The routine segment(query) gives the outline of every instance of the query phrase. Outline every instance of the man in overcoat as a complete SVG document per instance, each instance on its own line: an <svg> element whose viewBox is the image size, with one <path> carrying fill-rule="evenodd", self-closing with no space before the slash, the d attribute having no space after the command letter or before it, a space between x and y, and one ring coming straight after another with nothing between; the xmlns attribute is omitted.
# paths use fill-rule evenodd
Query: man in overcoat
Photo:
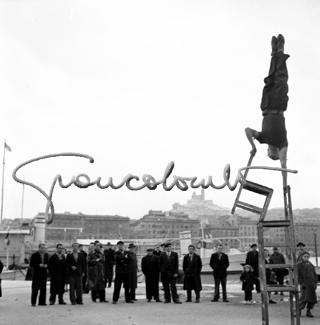
<svg viewBox="0 0 320 325"><path fill-rule="evenodd" d="M171 243L167 243L163 246L165 247L165 252L161 253L159 259L159 263L161 274L161 278L164 290L165 299L164 303L171 303L171 296L174 303L181 304L179 297L177 293L176 283L176 279L178 275L178 269L179 265L178 254L175 252L171 251ZM170 287L171 289L171 295L170 292Z"/></svg>
<svg viewBox="0 0 320 325"><path fill-rule="evenodd" d="M78 252L78 243L72 243L72 251L69 255L68 253L66 261L67 263L68 276L70 288L69 294L71 303L73 305L79 304L82 305L83 303L82 295L83 291L82 284L82 280L85 273L85 264L83 254Z"/></svg>
<svg viewBox="0 0 320 325"><path fill-rule="evenodd" d="M111 244L112 243L108 242L104 251L105 267L105 280L108 287L111 287L112 282L113 278L113 270L115 262L114 254L114 250L112 249Z"/></svg>
<svg viewBox="0 0 320 325"><path fill-rule="evenodd" d="M83 250L83 245L81 244L79 244L78 249L79 253L83 254L84 259L85 263L85 273L82 280L83 293L88 293L87 284L87 257L88 253Z"/></svg>
<svg viewBox="0 0 320 325"><path fill-rule="evenodd" d="M229 262L228 255L223 252L222 253L223 247L220 243L217 248L217 252L211 255L210 264L211 268L213 269L213 273L215 285L215 289L214 298L210 301L215 302L219 300L220 296L219 288L221 283L223 295L223 301L225 302L229 302L227 299L226 283L227 281L227 269L229 266Z"/></svg>
<svg viewBox="0 0 320 325"><path fill-rule="evenodd" d="M192 290L194 290L196 295L196 303L200 303L200 292L202 289L201 277L202 261L199 255L195 254L195 245L189 245L188 248L189 254L185 255L183 261L183 270L185 275L184 280L184 290L187 290L187 298L186 302L192 302Z"/></svg>
<svg viewBox="0 0 320 325"><path fill-rule="evenodd" d="M104 254L100 252L101 246L99 241L95 241L94 252L89 253L88 258L88 289L91 290L91 297L93 302L96 302L97 296L98 294L100 302L108 302L105 298L105 285L104 262Z"/></svg>
<svg viewBox="0 0 320 325"><path fill-rule="evenodd" d="M297 263L298 278L298 282L301 289L300 294L299 305L300 317L301 315L301 310L307 307L307 311L306 316L311 318L315 317L311 314L311 310L317 302L317 297L316 293L318 278L315 268L309 261L310 255L306 251L302 257L302 262Z"/></svg>
<svg viewBox="0 0 320 325"><path fill-rule="evenodd" d="M122 282L125 290L125 299L126 303L135 303L131 300L130 293L130 271L131 255L129 251L124 250L124 242L122 241L117 242L118 250L114 253L116 266L115 273L116 273L115 278L113 297L113 304L116 304L118 301L122 284Z"/></svg>
<svg viewBox="0 0 320 325"><path fill-rule="evenodd" d="M46 248L45 244L41 243L40 242L39 247L37 252L33 253L30 259L30 267L33 268L32 289L31 300L31 304L34 308L37 300L38 292L40 291L38 306L46 306L46 289L48 270L49 260L49 256L46 252Z"/></svg>
<svg viewBox="0 0 320 325"><path fill-rule="evenodd" d="M142 258L141 263L141 268L143 273L145 277L146 290L146 294L147 302L151 302L151 301L153 297L156 302L162 302L159 298L159 271L160 273L159 264L159 256L155 255L152 248L148 248L147 251L147 255Z"/></svg>
<svg viewBox="0 0 320 325"><path fill-rule="evenodd" d="M130 297L131 301L137 301L136 297L137 279L138 266L136 253L134 251L136 246L132 243L130 243L128 247L131 256L130 269Z"/></svg>
<svg viewBox="0 0 320 325"><path fill-rule="evenodd" d="M251 245L251 251L248 252L246 258L245 264L247 264L251 266L253 270L253 274L255 277L255 288L257 293L260 293L260 289L259 270L259 253L257 250L257 246L255 243Z"/></svg>
<svg viewBox="0 0 320 325"><path fill-rule="evenodd" d="M51 277L50 284L50 293L49 304L52 305L56 302L56 295L58 295L59 304L64 305L66 304L63 299L64 292L66 280L66 259L62 252L63 248L62 244L56 244L56 253L51 256L49 260L49 272Z"/></svg>

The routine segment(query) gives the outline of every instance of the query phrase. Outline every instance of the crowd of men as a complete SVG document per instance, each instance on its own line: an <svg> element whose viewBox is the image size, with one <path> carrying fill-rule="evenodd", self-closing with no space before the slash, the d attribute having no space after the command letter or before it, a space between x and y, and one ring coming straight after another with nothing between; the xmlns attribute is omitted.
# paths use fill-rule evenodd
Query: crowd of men
<svg viewBox="0 0 320 325"><path fill-rule="evenodd" d="M72 251L67 255L61 244L56 244L56 253L49 257L44 244L39 244L39 250L31 256L30 265L33 269L31 305L36 306L37 298L39 293L38 306L46 305L46 291L47 277L51 276L49 305L55 304L57 295L59 304L67 304L64 300L65 286L69 284L69 297L72 305L83 304L83 293L91 292L91 302L107 302L105 287L110 288L114 278L114 288L112 298L112 303L117 305L120 295L121 288L123 285L125 302L130 303L137 301L136 294L139 267L135 250L136 246L132 243L125 249L123 241L118 241L116 250L114 250L109 242L103 251L99 241L90 244L88 254L83 250L83 246L76 243L72 243ZM148 248L147 253L141 260L141 270L145 278L146 295L147 303L152 301L181 304L177 290L176 284L179 274L179 261L178 254L172 250L171 242L163 245L163 251L158 244L155 248ZM195 303L200 303L200 293L202 289L201 277L202 263L201 257L196 252L195 245L189 245L188 254L183 257L182 268L184 276L183 288L187 294L187 302L192 302L192 290L195 294ZM213 298L210 302L217 302L220 298L220 285L222 289L222 300L227 303L227 270L229 266L229 259L227 254L223 252L223 245L218 245L216 252L211 255L209 264L213 271L215 289ZM254 284L256 292L260 293L259 264L259 254L256 244L251 244L251 251L247 253L244 265L249 266L252 273L252 290ZM265 263L285 264L284 257L275 246L271 255L267 249L264 253ZM278 284L282 285L284 281L285 269L274 269L267 277L271 282L271 276L275 277ZM305 253L303 244L299 242L298 262ZM159 292L159 279L163 284L164 300L161 300ZM246 291L246 299L252 299L252 295ZM269 303L276 303L272 300L269 294Z"/></svg>

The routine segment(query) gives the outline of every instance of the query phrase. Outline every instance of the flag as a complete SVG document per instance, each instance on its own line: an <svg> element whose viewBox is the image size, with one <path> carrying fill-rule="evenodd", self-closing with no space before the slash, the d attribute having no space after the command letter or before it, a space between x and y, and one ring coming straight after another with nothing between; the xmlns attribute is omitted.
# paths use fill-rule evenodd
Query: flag
<svg viewBox="0 0 320 325"><path fill-rule="evenodd" d="M8 145L7 144L5 141L5 149L7 149L10 153L12 151L11 147Z"/></svg>
<svg viewBox="0 0 320 325"><path fill-rule="evenodd" d="M10 245L10 241L9 232L10 227L8 227L7 232L5 239L5 242L8 247Z"/></svg>

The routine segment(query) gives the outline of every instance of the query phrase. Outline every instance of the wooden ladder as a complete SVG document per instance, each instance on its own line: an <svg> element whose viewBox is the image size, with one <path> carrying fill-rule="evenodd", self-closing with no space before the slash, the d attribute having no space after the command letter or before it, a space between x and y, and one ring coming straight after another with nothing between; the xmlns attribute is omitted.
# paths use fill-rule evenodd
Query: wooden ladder
<svg viewBox="0 0 320 325"><path fill-rule="evenodd" d="M261 288L262 324L263 325L269 325L268 302L269 304L268 292L278 291L279 292L289 292L290 298L290 311L291 325L300 325L298 285L295 238L290 188L288 185L284 190L284 202L285 218L282 220L277 220L265 221L265 217L273 194L273 189L251 182L246 180L248 168L245 173L232 210L234 214L236 207L261 215L257 224L259 255L259 273ZM264 253L264 229L273 227L285 227L285 244L281 243L268 243L268 246L272 246L285 247L288 260L288 264L265 264ZM289 285L266 285L266 268L283 269L289 269ZM265 201L262 208L240 201L240 195L243 189L265 196ZM251 155L247 166L250 166L253 158Z"/></svg>
<svg viewBox="0 0 320 325"><path fill-rule="evenodd" d="M258 245L260 254L259 255L259 272L261 288L262 323L264 325L269 325L268 304L269 299L268 296L268 292L289 292L291 325L300 325L299 306L299 295L297 269L296 251L294 227L292 210L290 186L287 186L284 190L284 202L285 218L280 220L274 220L266 221L260 218L258 225ZM281 243L276 243L268 244L268 246L284 247L286 248L287 264L265 264L265 260L263 255L264 247L264 241L263 232L264 228L270 228L272 227L280 228L285 227L285 244ZM289 281L288 285L266 285L266 268L277 269L289 269Z"/></svg>

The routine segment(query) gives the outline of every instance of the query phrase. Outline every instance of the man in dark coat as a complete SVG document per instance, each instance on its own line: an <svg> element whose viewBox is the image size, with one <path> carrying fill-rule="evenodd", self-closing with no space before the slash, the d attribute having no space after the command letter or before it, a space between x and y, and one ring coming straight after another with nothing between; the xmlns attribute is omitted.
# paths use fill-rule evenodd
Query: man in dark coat
<svg viewBox="0 0 320 325"><path fill-rule="evenodd" d="M218 244L217 252L211 255L210 264L210 265L213 270L213 274L215 283L215 289L214 298L210 301L215 302L219 300L220 296L219 288L221 283L223 295L223 301L225 302L229 302L227 299L226 283L227 281L227 269L229 266L229 262L228 255L222 252L223 248L221 244L219 246Z"/></svg>
<svg viewBox="0 0 320 325"><path fill-rule="evenodd" d="M142 258L141 263L141 268L143 273L145 277L146 290L146 294L147 302L151 302L151 301L153 297L156 302L162 302L159 298L159 271L160 273L159 264L159 258L158 256L154 254L154 252L152 248L148 248L147 251L147 255Z"/></svg>
<svg viewBox="0 0 320 325"><path fill-rule="evenodd" d="M33 268L32 289L31 300L31 304L34 308L37 300L38 292L40 291L38 306L46 306L46 290L49 260L49 256L46 252L46 248L45 244L39 244L39 250L33 254L30 259L30 267Z"/></svg>
<svg viewBox="0 0 320 325"><path fill-rule="evenodd" d="M185 255L183 261L183 270L185 275L184 280L184 290L187 290L187 298L186 302L191 302L192 300L191 295L192 297L192 290L194 290L196 295L196 303L200 303L200 291L202 290L201 275L200 275L202 267L202 262L200 256L195 253L195 245L189 245L188 248L189 254Z"/></svg>
<svg viewBox="0 0 320 325"><path fill-rule="evenodd" d="M253 274L255 277L256 278L255 283L255 288L258 294L259 292L260 294L260 282L258 278L259 278L259 254L257 250L257 246L256 244L252 244L251 247L251 251L247 253L245 264L247 264L251 266L253 270Z"/></svg>
<svg viewBox="0 0 320 325"><path fill-rule="evenodd" d="M85 264L83 254L78 252L78 243L72 243L72 253L68 254L66 259L68 272L69 283L70 287L70 292L69 290L71 304L74 305L78 304L82 305L83 303L82 295L83 291L82 284L82 280L85 273Z"/></svg>
<svg viewBox="0 0 320 325"><path fill-rule="evenodd" d="M137 283L137 278L138 266L136 253L134 251L136 246L132 243L130 243L128 247L129 251L131 255L130 272L130 297L131 301L137 301L135 291L136 293Z"/></svg>
<svg viewBox="0 0 320 325"><path fill-rule="evenodd" d="M58 295L59 304L64 305L66 304L63 299L64 289L66 281L66 260L65 256L63 256L62 252L63 248L62 244L56 244L56 253L51 256L49 260L49 270L51 278L50 283L50 293L49 304L52 305L56 302L56 295Z"/></svg>
<svg viewBox="0 0 320 325"><path fill-rule="evenodd" d="M124 244L122 240L117 243L118 249L119 250L114 253L116 266L115 273L116 273L114 286L113 299L113 304L116 304L119 298L122 282L125 290L125 299L126 303L135 303L131 300L130 293L130 270L131 256L129 251L124 251Z"/></svg>
<svg viewBox="0 0 320 325"><path fill-rule="evenodd" d="M108 302L105 298L105 286L104 263L104 255L100 252L101 247L100 242L96 240L94 251L89 253L88 258L88 289L91 290L91 297L93 302L96 302L97 296L98 294L100 302Z"/></svg>
<svg viewBox="0 0 320 325"><path fill-rule="evenodd" d="M87 284L87 257L88 253L83 250L83 245L81 244L79 244L78 249L79 253L83 254L85 265L85 273L83 277L82 282L83 293L88 293Z"/></svg>
<svg viewBox="0 0 320 325"><path fill-rule="evenodd" d="M308 252L305 252L302 258L302 262L297 263L298 278L298 282L300 286L301 290L299 302L299 310L301 316L301 310L307 307L307 311L306 316L311 318L314 317L311 313L311 308L312 310L317 302L317 297L316 293L318 278L315 268L309 261L310 256Z"/></svg>
<svg viewBox="0 0 320 325"><path fill-rule="evenodd" d="M165 299L164 303L170 303L172 298L173 302L177 304L181 304L179 297L177 293L176 283L176 279L178 275L178 269L179 265L178 254L175 252L171 251L171 243L166 243L164 246L166 251L160 254L159 261L160 270L161 274L161 278L164 289L164 293ZM171 296L170 294L170 287L171 289Z"/></svg>
<svg viewBox="0 0 320 325"><path fill-rule="evenodd" d="M105 280L107 285L108 283L108 287L111 287L112 282L113 278L113 270L115 262L114 254L114 250L111 248L111 244L112 243L108 242L104 251L105 267Z"/></svg>
<svg viewBox="0 0 320 325"><path fill-rule="evenodd" d="M287 133L285 123L284 113L287 109L288 97L287 95L288 91L288 74L286 62L290 55L284 54L284 43L285 41L283 35L279 34L277 38L273 35L272 40L272 57L268 76L264 79L265 85L263 91L262 99L260 107L263 112L262 132L259 132L250 128L245 128L246 135L252 147L251 154L254 156L257 150L253 140L254 139L263 144L264 143L268 144L268 156L273 160L279 160L280 158L281 167L287 169L287 150L288 146ZM286 188L287 184L287 172L282 172L283 178L283 187Z"/></svg>

